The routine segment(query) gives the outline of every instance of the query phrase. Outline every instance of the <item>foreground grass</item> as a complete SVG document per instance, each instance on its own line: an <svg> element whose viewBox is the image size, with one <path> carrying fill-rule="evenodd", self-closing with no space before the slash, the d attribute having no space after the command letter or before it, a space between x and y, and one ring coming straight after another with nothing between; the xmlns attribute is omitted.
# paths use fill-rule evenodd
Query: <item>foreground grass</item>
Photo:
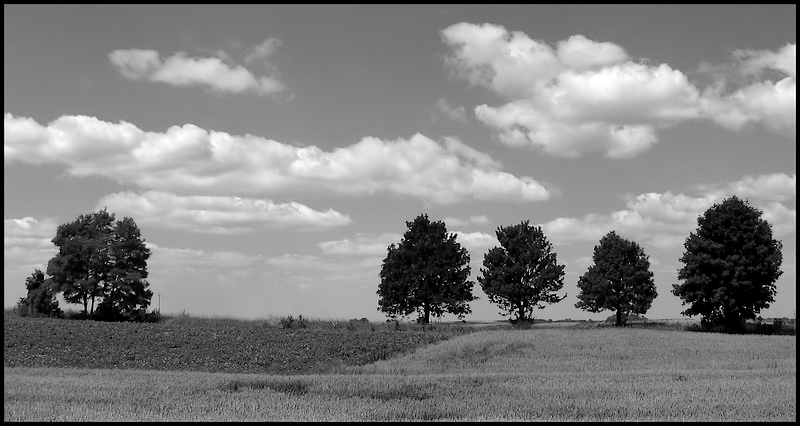
<svg viewBox="0 0 800 426"><path fill-rule="evenodd" d="M566 421L796 421L796 341L794 336L743 336L646 329L537 329L477 331L419 348L404 355L361 366L341 366L326 374L286 375L210 373L141 370L4 367L4 421L350 421L435 420L484 421L547 420Z"/></svg>

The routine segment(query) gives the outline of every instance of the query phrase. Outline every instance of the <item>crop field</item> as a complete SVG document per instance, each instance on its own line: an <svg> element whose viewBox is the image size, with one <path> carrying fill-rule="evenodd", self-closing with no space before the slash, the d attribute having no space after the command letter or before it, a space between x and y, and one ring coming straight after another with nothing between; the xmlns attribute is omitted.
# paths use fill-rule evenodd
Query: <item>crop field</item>
<svg viewBox="0 0 800 426"><path fill-rule="evenodd" d="M678 329L625 328L534 325L531 329L450 325L393 329L385 324L359 324L348 327L288 329L262 323L222 321L152 324L119 324L43 319L4 318L4 421L580 421L796 421L796 336L734 335L689 332Z"/></svg>
<svg viewBox="0 0 800 426"><path fill-rule="evenodd" d="M312 327L286 329L269 322L203 319L169 320L164 323L118 323L40 318L22 318L6 314L4 321L4 366L177 370L242 373L303 374L328 371L337 366L360 365L394 355L468 331L466 327L449 327L426 331L410 329L397 330L385 324L375 325L358 321L342 324L339 330L331 328L331 323L315 323Z"/></svg>

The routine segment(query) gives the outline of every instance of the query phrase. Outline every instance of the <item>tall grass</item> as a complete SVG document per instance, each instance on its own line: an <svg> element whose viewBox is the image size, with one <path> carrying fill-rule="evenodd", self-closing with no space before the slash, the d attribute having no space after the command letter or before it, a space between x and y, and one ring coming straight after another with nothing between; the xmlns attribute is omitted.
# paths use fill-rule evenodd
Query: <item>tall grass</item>
<svg viewBox="0 0 800 426"><path fill-rule="evenodd" d="M683 370L757 370L772 366L793 369L795 365L794 347L790 346L791 358L785 344L796 342L794 337L751 335L738 336L714 333L695 333L673 330L656 330L608 327L596 329L569 328L532 330L528 332L519 330L495 330L475 333L422 348L402 358L383 361L357 368L348 368L347 372L359 374L446 374L489 371L500 373L514 373L522 371L542 371L571 373L600 371L605 372ZM770 350L778 342L782 342L783 351Z"/></svg>
<svg viewBox="0 0 800 426"><path fill-rule="evenodd" d="M796 342L794 336L744 336L647 329L559 329L477 331L417 349L405 355L361 366L339 368L336 373L289 376L129 370L100 370L33 368L4 368L5 421L93 421L116 420L151 421L439 421L796 421Z"/></svg>

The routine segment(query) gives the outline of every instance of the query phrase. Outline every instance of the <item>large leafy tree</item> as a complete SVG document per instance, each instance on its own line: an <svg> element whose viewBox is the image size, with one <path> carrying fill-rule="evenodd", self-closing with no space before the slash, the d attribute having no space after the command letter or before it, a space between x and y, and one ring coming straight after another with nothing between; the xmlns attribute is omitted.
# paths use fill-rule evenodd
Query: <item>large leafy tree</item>
<svg viewBox="0 0 800 426"><path fill-rule="evenodd" d="M145 279L148 275L146 262L151 254L141 237L141 232L132 218L126 217L116 223L110 247L111 268L109 273L103 300L98 307L99 312L104 316L116 319L120 317L129 318L139 318L143 315L153 295Z"/></svg>
<svg viewBox="0 0 800 426"><path fill-rule="evenodd" d="M684 243L685 252L679 260L685 265L678 270L678 279L684 282L673 285L673 293L682 299L682 304L690 306L681 314L689 316L700 315L702 324L707 328L720 324L726 332L742 331L746 319L755 319L759 312L773 303L776 292L775 283L782 273L780 269L782 261L781 242L773 239L771 225L760 217L763 213L735 195L709 207L697 220L698 226L695 232L691 232Z"/></svg>
<svg viewBox="0 0 800 426"><path fill-rule="evenodd" d="M104 210L81 215L72 222L59 225L52 241L60 250L48 263L47 272L63 294L64 300L68 303L83 304L84 314L93 314L96 300L103 296L103 287L107 282L111 266L109 252L114 219L113 215Z"/></svg>
<svg viewBox="0 0 800 426"><path fill-rule="evenodd" d="M36 269L25 281L27 292L26 297L20 298L18 302L18 311L21 316L37 316L58 317L63 315L56 297L57 291L54 289L51 281L47 279L43 271Z"/></svg>
<svg viewBox="0 0 800 426"><path fill-rule="evenodd" d="M393 318L399 315L404 316L417 312L419 323L428 324L432 315L439 317L448 312L461 318L465 315L471 313L469 302L476 299L472 294L473 282L468 280L470 272L468 251L456 241L456 235L447 233L445 224L441 221L430 221L426 214L422 214L406 224L408 228L399 244L390 244L379 275L381 279L377 293L379 297L378 309Z"/></svg>
<svg viewBox="0 0 800 426"><path fill-rule="evenodd" d="M648 257L637 243L623 238L611 231L600 239L599 243L594 249L593 258L594 264L588 268L587 272L579 278L578 285L580 290L576 307L592 312L611 310L616 311L615 326L622 326L628 314L645 314L657 295Z"/></svg>
<svg viewBox="0 0 800 426"><path fill-rule="evenodd" d="M84 315L94 315L96 303L99 316L104 319L120 319L129 318L143 312L149 305L153 293L148 289L146 261L150 254L133 219L127 217L115 222L114 215L104 210L81 215L74 221L59 226L52 241L60 250L48 263L47 273L67 302L82 304Z"/></svg>
<svg viewBox="0 0 800 426"><path fill-rule="evenodd" d="M490 301L498 305L503 310L502 315L516 315L514 322L532 319L534 308L544 309L543 303L557 303L567 296L556 295L563 288L564 266L558 263L556 254L540 227L531 226L527 220L516 225L498 228L495 233L501 246L491 248L484 256L482 274L477 279Z"/></svg>

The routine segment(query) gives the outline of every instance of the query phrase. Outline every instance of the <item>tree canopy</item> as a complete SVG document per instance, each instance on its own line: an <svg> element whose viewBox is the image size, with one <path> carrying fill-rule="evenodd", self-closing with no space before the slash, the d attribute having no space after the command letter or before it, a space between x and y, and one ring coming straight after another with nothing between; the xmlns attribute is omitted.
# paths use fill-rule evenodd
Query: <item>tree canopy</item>
<svg viewBox="0 0 800 426"><path fill-rule="evenodd" d="M616 326L622 325L629 314L644 314L650 307L657 294L648 258L638 243L623 238L611 231L600 239L599 243L594 247L593 258L594 264L579 278L578 285L580 290L576 307L591 312L600 312L604 310L616 311Z"/></svg>
<svg viewBox="0 0 800 426"><path fill-rule="evenodd" d="M387 248L387 255L383 262L379 275L381 279L377 293L379 297L378 309L393 318L399 315L404 317L417 311L419 323L429 323L431 315L439 317L448 312L461 318L472 311L468 303L476 299L472 294L473 282L468 280L470 272L468 251L456 241L456 235L447 232L445 224L441 221L430 221L427 214L421 214L410 222L406 222L407 229L398 245L392 244Z"/></svg>
<svg viewBox="0 0 800 426"><path fill-rule="evenodd" d="M678 279L684 282L673 285L673 294L682 299L682 305L689 305L681 314L689 316L700 315L705 328L720 326L727 332L742 331L746 319L755 319L759 312L773 303L776 292L775 283L782 273L782 242L773 239L771 225L760 217L763 213L735 195L709 207L697 220L698 228L686 238L684 245L685 251L679 260L685 265L678 270Z"/></svg>
<svg viewBox="0 0 800 426"><path fill-rule="evenodd" d="M36 316L59 317L63 315L56 297L57 292L54 288L52 281L46 279L44 272L37 268L25 281L27 293L26 297L20 298L17 305L20 316Z"/></svg>
<svg viewBox="0 0 800 426"><path fill-rule="evenodd" d="M478 281L491 302L498 305L503 311L502 315L516 315L514 322L532 319L534 308L544 309L543 303L557 303L567 296L558 296L556 293L563 288L564 266L558 264L556 254L540 227L531 226L527 220L516 225L497 228L496 235L500 245L492 248L484 255L483 266Z"/></svg>
<svg viewBox="0 0 800 426"><path fill-rule="evenodd" d="M144 313L153 294L148 288L146 262L150 254L133 219L128 217L115 222L114 215L104 210L81 215L72 222L60 225L52 241L60 251L48 262L47 273L58 291L62 292L65 302L82 304L84 315L96 315L103 319L128 319ZM98 303L96 312L94 303Z"/></svg>

